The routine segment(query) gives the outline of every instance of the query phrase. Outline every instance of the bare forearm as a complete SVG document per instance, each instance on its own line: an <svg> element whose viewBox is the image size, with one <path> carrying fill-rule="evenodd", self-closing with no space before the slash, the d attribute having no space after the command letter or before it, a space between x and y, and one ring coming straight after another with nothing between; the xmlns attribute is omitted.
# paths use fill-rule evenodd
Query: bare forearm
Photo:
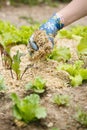
<svg viewBox="0 0 87 130"><path fill-rule="evenodd" d="M69 3L66 7L59 11L58 14L62 15L64 19L64 26L66 26L81 18L87 15L87 0L73 0L73 1Z"/></svg>

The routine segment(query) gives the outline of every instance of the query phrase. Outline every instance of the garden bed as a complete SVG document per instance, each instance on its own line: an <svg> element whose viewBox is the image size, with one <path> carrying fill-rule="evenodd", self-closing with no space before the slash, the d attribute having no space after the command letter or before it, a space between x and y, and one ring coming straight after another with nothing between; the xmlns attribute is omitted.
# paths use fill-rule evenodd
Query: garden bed
<svg viewBox="0 0 87 130"><path fill-rule="evenodd" d="M13 130L50 130L53 128L58 128L61 130L86 130L86 128L76 121L75 116L77 108L78 107L80 107L87 110L87 103L86 105L87 99L87 83L85 83L81 85L78 87L71 87L71 85L67 83L69 82L66 74L62 72L59 73L56 68L61 63L53 60L33 61L29 60L29 55L27 49L28 48L24 45L18 45L20 46L16 46L12 47L11 52L12 55L14 55L17 50L18 50L26 55L24 55L22 56L21 61L21 73L22 73L27 65L31 65L27 70L23 76L21 80L16 80L15 72L14 75L14 79L12 79L11 75L10 70L7 70L3 67L1 57L0 58L0 71L1 73L4 77L6 85L8 86L6 91L4 92L0 92L0 130L8 130L6 129ZM11 93L14 92L22 98L30 94L30 92L25 90L25 85L29 82L34 80L36 76L41 76L45 81L46 79L46 92L41 95L41 104L45 107L47 112L47 116L45 119L41 119L38 121L30 123L26 125L22 125L22 123L20 121L16 123L15 124L15 120L12 114L12 102L10 98ZM70 63L72 60L72 63L78 59L78 57L76 51L76 47L77 43L75 40L69 39L71 40L65 39L59 39L55 40L58 41L55 43L59 45L57 46L67 46L71 49L72 53L72 58L70 59ZM70 97L70 101L69 106L64 106L66 107L60 106L55 105L52 100L53 98L56 94L69 95Z"/></svg>

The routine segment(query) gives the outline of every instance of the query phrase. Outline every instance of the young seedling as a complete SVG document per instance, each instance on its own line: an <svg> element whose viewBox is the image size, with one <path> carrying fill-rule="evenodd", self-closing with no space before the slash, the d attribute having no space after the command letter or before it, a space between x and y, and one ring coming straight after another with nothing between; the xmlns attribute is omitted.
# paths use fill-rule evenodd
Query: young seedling
<svg viewBox="0 0 87 130"><path fill-rule="evenodd" d="M20 78L20 74L21 72L20 68L21 58L22 54L21 53L20 54L18 50L15 56L14 54L12 61L13 59L12 65L12 69L16 74L17 80L21 79Z"/></svg>
<svg viewBox="0 0 87 130"><path fill-rule="evenodd" d="M14 93L11 94L11 98L12 100L14 105L13 106L13 113L14 117L18 120L21 120L25 122L26 123L28 123L39 119L47 117L46 116L46 112L45 108L40 105L40 97L36 94L32 94L29 96L24 97L26 98L21 99Z"/></svg>
<svg viewBox="0 0 87 130"><path fill-rule="evenodd" d="M20 78L21 80L22 78L26 72L29 68L33 67L34 64L30 64L26 66Z"/></svg>
<svg viewBox="0 0 87 130"><path fill-rule="evenodd" d="M9 53L4 49L3 45L0 44L0 48L2 61L3 66L5 66L5 68L10 69L11 69L12 61L12 59Z"/></svg>
<svg viewBox="0 0 87 130"><path fill-rule="evenodd" d="M39 93L43 93L45 90L46 85L46 81L45 81L40 77L36 77L34 81L29 83L25 86L26 90L28 90L32 89L34 92Z"/></svg>
<svg viewBox="0 0 87 130"><path fill-rule="evenodd" d="M81 109L78 109L78 110L75 116L76 120L82 125L86 127L87 127L87 112Z"/></svg>
<svg viewBox="0 0 87 130"><path fill-rule="evenodd" d="M53 102L59 106L68 106L69 105L70 97L67 95L55 95L53 99Z"/></svg>

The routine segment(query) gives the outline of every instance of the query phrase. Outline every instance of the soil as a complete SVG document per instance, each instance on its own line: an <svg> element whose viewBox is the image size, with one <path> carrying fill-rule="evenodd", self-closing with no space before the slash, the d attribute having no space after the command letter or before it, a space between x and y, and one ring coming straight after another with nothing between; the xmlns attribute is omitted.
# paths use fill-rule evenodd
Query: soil
<svg viewBox="0 0 87 130"><path fill-rule="evenodd" d="M29 25L29 23L27 19L28 18L32 17L34 19L32 20L39 21L41 24L42 22L42 21L46 20L50 17L53 15L51 14L53 14L61 9L67 5L65 4L58 4L58 7L51 7L46 5L34 6L21 5L19 6L1 6L0 9L0 19L7 21L9 21L14 24L18 26L25 25ZM71 26L80 24L81 25L87 25L87 17L84 17L70 25Z"/></svg>
<svg viewBox="0 0 87 130"><path fill-rule="evenodd" d="M51 130L52 127L58 128L61 130L87 130L87 129L77 122L74 115L75 115L77 107L81 107L81 108L86 110L87 112L87 83L83 83L83 85L74 88L70 86L68 76L66 73L62 72L58 72L56 68L60 63L59 63L55 61L45 61L47 60L33 62L29 60L29 56L28 51L26 46L22 45L18 46L16 46L11 49L11 53L13 56L16 52L18 50L24 54L21 59L21 74L23 73L24 69L28 66L29 66L27 70L23 76L21 80L16 80L16 77L14 73L14 79L12 79L11 75L10 70L8 70L3 67L1 57L0 58L0 71L1 73L4 77L6 85L8 86L6 92L0 92L0 130L47 130ZM21 98L24 97L30 93L25 90L25 85L30 81L34 80L35 76L40 76L46 80L46 91L41 97L41 104L45 107L47 111L47 115L46 119L42 119L37 122L34 122L22 127L21 128L20 121L18 126L17 124L19 123L15 123L14 118L12 114L12 102L10 98L10 94L15 91ZM49 15L56 11L57 8L53 8L51 7L45 6L43 11L43 6L41 7L37 6L33 7L23 6L19 6L21 7L9 7L1 8L0 14L1 18L5 20L9 20L13 23L18 25L19 26L25 24L30 24L24 21L26 20L19 19L19 16L22 16L27 14L28 18L31 13L32 17L37 18L38 16L38 20L43 20L43 16L47 18L49 17L47 13L49 11ZM55 43L60 46L67 46L71 49L72 57L69 62L72 63L78 59L77 53L76 52L76 48L77 42L73 40L61 39L54 39L58 42ZM70 102L69 106L65 107L59 107L55 104L52 101L53 96L57 94L66 94L70 96ZM60 5L59 9L63 7L65 5ZM40 9L39 13L36 13L36 10L38 10ZM85 21L86 18L85 17L83 21Z"/></svg>
<svg viewBox="0 0 87 130"><path fill-rule="evenodd" d="M45 58L46 56L47 55L51 53L52 49L52 44L48 38L45 31L40 30L36 30L38 31L35 31L33 39L34 39L34 41L36 44L38 48L38 51L34 50L29 43L28 48L28 49L31 56L31 60L35 60L33 61L38 60L40 60Z"/></svg>

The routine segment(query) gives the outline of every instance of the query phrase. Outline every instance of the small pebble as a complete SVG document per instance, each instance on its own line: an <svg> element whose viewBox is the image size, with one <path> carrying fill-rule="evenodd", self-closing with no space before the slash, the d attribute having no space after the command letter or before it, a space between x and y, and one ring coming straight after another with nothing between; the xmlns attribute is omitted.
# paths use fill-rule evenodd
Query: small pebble
<svg viewBox="0 0 87 130"><path fill-rule="evenodd" d="M51 122L50 121L47 125L47 127L53 127L53 123Z"/></svg>

